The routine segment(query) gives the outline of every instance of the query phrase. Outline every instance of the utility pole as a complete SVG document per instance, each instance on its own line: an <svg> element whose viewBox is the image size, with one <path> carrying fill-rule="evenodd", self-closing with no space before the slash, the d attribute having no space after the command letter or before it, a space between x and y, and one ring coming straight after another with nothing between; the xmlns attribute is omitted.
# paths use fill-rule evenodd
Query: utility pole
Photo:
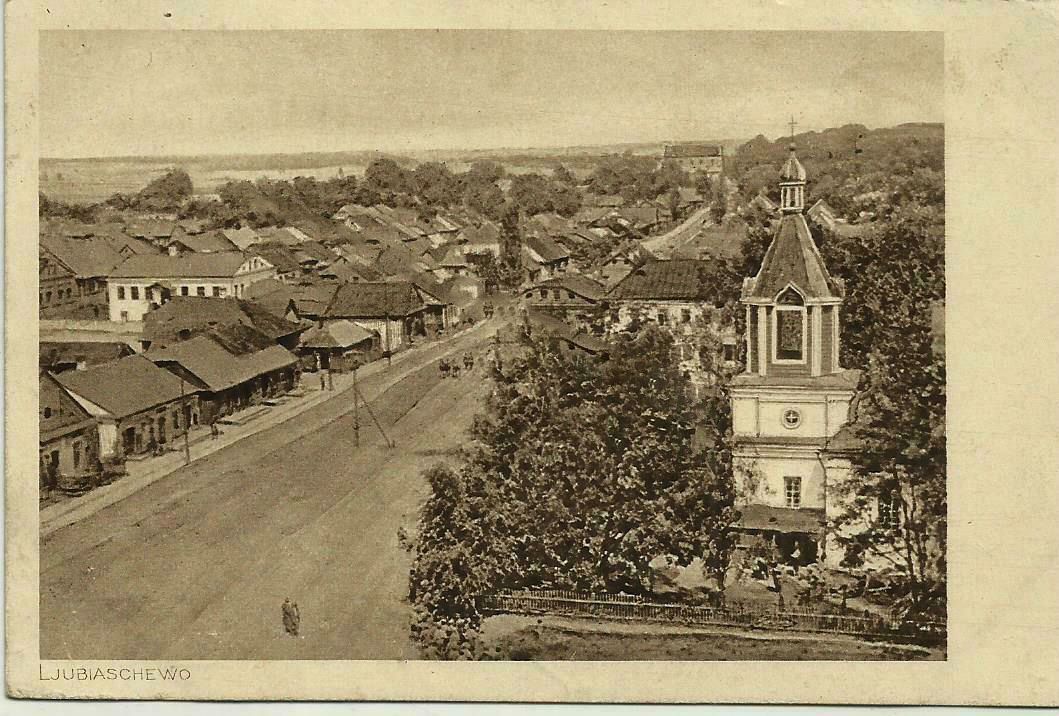
<svg viewBox="0 0 1059 716"><path fill-rule="evenodd" d="M190 410L186 407L185 400L184 381L182 374L178 374L180 381L180 394L181 418L183 421L185 464L187 466L190 462L189 434L190 414Z"/></svg>
<svg viewBox="0 0 1059 716"><path fill-rule="evenodd" d="M354 429L355 447L359 447L359 399L359 392L357 386L357 371L359 367L359 360L353 364L353 382L354 404Z"/></svg>

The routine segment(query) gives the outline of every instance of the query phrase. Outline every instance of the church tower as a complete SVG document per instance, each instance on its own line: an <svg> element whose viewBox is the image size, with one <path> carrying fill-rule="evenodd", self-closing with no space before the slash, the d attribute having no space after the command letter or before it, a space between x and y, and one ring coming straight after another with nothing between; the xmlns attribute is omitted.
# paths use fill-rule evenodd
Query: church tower
<svg viewBox="0 0 1059 716"><path fill-rule="evenodd" d="M730 387L741 520L740 529L773 540L787 557L804 563L816 560L824 542L827 501L827 472L822 454L828 442L849 419L849 409L859 378L859 371L842 369L838 360L841 338L840 318L845 286L831 276L813 240L804 215L806 174L793 146L779 178L781 220L756 276L744 278L741 299L746 311L746 370L734 378Z"/></svg>

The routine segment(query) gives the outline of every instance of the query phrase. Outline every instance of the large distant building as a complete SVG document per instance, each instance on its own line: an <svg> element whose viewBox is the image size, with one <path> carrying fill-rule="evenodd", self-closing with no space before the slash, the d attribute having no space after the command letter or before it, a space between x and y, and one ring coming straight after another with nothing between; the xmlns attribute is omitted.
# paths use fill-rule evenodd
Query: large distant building
<svg viewBox="0 0 1059 716"><path fill-rule="evenodd" d="M274 277L276 273L275 267L260 256L247 256L237 251L209 253L192 253L175 256L166 254L133 256L116 268L110 275L107 281L110 320L116 322L141 321L147 312L164 304L173 296L190 296L224 298L230 297L241 298L248 287L257 281Z"/></svg>
<svg viewBox="0 0 1059 716"><path fill-rule="evenodd" d="M724 154L722 146L696 143L664 144L662 160L675 162L685 170L691 173L703 173L712 177L722 175L724 167Z"/></svg>

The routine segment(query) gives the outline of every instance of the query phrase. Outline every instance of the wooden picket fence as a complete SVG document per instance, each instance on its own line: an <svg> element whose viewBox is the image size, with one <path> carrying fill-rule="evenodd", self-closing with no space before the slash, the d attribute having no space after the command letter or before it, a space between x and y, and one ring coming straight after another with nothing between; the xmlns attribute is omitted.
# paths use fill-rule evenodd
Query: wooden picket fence
<svg viewBox="0 0 1059 716"><path fill-rule="evenodd" d="M945 640L945 624L933 622L914 622L879 616L863 616L821 613L803 609L776 609L735 606L718 607L648 602L637 596L587 593L565 590L531 590L527 591L505 591L478 597L478 607L484 613L543 614L574 617L586 617L696 625L734 626L748 628L829 633L932 643Z"/></svg>

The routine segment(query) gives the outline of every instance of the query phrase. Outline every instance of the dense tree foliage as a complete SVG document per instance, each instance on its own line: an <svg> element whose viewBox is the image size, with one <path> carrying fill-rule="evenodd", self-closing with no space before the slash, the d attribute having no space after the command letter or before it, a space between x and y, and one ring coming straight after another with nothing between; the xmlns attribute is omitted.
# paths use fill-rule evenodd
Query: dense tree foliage
<svg viewBox="0 0 1059 716"><path fill-rule="evenodd" d="M675 162L667 161L660 163L655 157L625 154L621 155L609 155L601 158L589 178L589 186L592 191L601 194L617 194L629 202L654 200L679 187L690 187L694 185L690 175Z"/></svg>
<svg viewBox="0 0 1059 716"><path fill-rule="evenodd" d="M428 475L433 490L421 514L410 590L419 616L416 632L425 642L441 634L468 651L469 637L461 641L452 635L472 635L480 619L472 596L501 589L548 588L645 593L651 588L650 561L660 555L672 555L682 566L701 556L711 570L726 567L734 543L731 532L733 493L731 473L715 474L709 466L724 466L724 456L709 461L691 447L695 420L687 394L687 382L674 363L672 339L663 331L652 327L617 339L609 362L573 357L530 335L524 352L494 370L495 389L473 427L474 444L458 469L436 469ZM441 648L441 655L456 656L451 648Z"/></svg>
<svg viewBox="0 0 1059 716"><path fill-rule="evenodd" d="M945 299L943 210L914 201L897 205L872 233L855 239L831 238L824 248L834 270L846 277L848 295L843 312L843 363L866 368L853 428L863 447L853 457L855 477L840 496L845 512L837 522L850 566L882 561L893 567L893 587L911 613L941 616L945 608L945 557L947 518L945 413L946 373L944 353L935 346L934 313Z"/></svg>

